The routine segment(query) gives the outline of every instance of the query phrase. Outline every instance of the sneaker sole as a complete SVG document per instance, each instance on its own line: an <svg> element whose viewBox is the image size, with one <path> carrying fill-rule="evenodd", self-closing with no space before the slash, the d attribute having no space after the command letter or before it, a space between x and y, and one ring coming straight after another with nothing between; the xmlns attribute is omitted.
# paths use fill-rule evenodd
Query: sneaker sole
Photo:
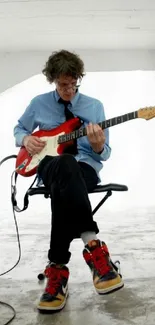
<svg viewBox="0 0 155 325"><path fill-rule="evenodd" d="M60 306L55 307L51 307L47 306L48 307L44 306L40 306L39 303L37 307L39 311L47 311L52 312L53 310L53 312L62 310L65 306L66 304L67 299L69 295L69 292L67 291L65 298L63 302Z"/></svg>
<svg viewBox="0 0 155 325"><path fill-rule="evenodd" d="M95 289L97 293L102 295L107 294L109 294L121 289L122 288L124 287L124 283L122 280L121 282L115 285L105 289L99 289L95 288Z"/></svg>

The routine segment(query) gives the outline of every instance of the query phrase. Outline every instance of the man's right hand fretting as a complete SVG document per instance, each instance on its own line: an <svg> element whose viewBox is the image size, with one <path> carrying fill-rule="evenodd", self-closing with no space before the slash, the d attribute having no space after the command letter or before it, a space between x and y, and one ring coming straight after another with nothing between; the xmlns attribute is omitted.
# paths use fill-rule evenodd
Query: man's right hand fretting
<svg viewBox="0 0 155 325"><path fill-rule="evenodd" d="M25 136L23 140L23 144L28 152L29 153L32 155L36 154L41 152L44 147L46 143L47 142L43 141L38 137L29 135L30 136Z"/></svg>

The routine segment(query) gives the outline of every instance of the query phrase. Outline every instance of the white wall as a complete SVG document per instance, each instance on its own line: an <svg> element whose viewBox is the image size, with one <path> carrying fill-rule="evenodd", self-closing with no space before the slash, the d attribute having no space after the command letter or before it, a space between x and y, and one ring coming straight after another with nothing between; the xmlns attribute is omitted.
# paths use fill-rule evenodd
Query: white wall
<svg viewBox="0 0 155 325"><path fill-rule="evenodd" d="M85 63L86 70L91 72L96 71L121 71L144 70L155 70L155 51L117 51L94 51L96 50L88 51L82 51L78 51ZM20 82L32 76L40 73L48 57L52 53L48 52L16 52L4 53L0 52L0 93Z"/></svg>

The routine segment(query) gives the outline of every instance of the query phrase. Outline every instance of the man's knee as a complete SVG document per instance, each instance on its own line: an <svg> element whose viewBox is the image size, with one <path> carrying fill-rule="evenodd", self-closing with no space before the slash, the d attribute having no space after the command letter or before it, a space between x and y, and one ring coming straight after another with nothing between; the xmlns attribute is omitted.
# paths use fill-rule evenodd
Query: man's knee
<svg viewBox="0 0 155 325"><path fill-rule="evenodd" d="M76 160L73 155L68 154L64 154L60 156L59 155L58 162L60 170L66 173L71 174L75 173L77 170L79 173L80 169L79 166Z"/></svg>
<svg viewBox="0 0 155 325"><path fill-rule="evenodd" d="M44 158L39 169L40 175L45 183L48 184L52 182L56 179L58 180L56 181L63 180L68 181L74 177L78 177L76 175L80 173L80 169L78 164L76 160L73 155L68 154L64 154L62 155L53 157L47 156Z"/></svg>
<svg viewBox="0 0 155 325"><path fill-rule="evenodd" d="M59 156L58 155L59 163L62 164L73 165L73 164L78 166L76 159L70 154L69 154L65 153L67 154L63 154Z"/></svg>
<svg viewBox="0 0 155 325"><path fill-rule="evenodd" d="M62 166L69 166L73 165L73 164L78 166L78 165L75 158L71 155L66 153L67 154L65 154L58 156L54 156L56 157L50 156L48 155L43 158L39 165L38 169L39 171L43 169L45 166L47 169L47 165L49 167L52 165L59 166L57 165Z"/></svg>

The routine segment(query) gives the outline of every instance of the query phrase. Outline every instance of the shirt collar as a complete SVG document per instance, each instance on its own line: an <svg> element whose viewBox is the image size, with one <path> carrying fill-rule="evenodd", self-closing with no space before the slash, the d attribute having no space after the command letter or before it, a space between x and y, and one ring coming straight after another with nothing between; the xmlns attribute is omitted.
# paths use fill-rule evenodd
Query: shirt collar
<svg viewBox="0 0 155 325"><path fill-rule="evenodd" d="M76 105L79 98L79 94L80 96L78 89L74 97L72 98L71 103L72 107L76 107L74 106ZM60 100L60 95L58 93L56 89L55 88L54 95L57 102L58 102L59 98Z"/></svg>

